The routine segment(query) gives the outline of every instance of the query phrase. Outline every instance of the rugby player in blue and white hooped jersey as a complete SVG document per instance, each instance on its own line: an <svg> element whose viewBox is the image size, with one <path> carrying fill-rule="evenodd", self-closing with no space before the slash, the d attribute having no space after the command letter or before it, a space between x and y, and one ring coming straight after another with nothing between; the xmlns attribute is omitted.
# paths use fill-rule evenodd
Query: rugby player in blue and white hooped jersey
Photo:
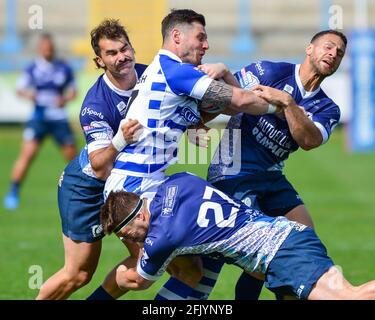
<svg viewBox="0 0 375 320"><path fill-rule="evenodd" d="M177 146L182 135L188 126L196 124L200 121L200 110L211 111L220 111L227 108L240 112L245 112L256 115L274 112L276 108L271 106L253 92L235 87L212 79L197 68L209 46L205 29L205 20L203 16L191 10L174 10L163 19L162 26L163 46L137 83L129 103L126 119L137 119L143 126L142 131L136 142L126 146L117 158L112 171L105 185L105 197L111 190L125 190L134 192L151 198L158 186L165 180L164 170L170 165L177 161ZM171 283L166 284L157 298L182 298L178 288L182 283L171 277ZM280 96L289 96L285 92L279 91ZM231 81L227 72L223 79ZM131 251L133 258L139 253ZM199 292L199 297L206 294Z"/></svg>
<svg viewBox="0 0 375 320"><path fill-rule="evenodd" d="M99 217L100 207L103 203L103 192L105 180L109 174L116 156L126 143L125 139L131 141L133 133L140 127L137 121L124 121L127 102L138 79L147 66L140 64L135 64L134 52L125 29L120 24L118 20L105 20L91 32L91 43L96 56L94 60L98 68L106 70L89 90L83 102L80 113L81 126L86 139L86 145L81 152L65 169L59 181L58 194L58 202L61 219L65 254L65 266L47 280L41 288L37 299L65 299L72 293L89 282L97 266L101 250L101 240L104 235L100 223Z"/></svg>
<svg viewBox="0 0 375 320"><path fill-rule="evenodd" d="M161 185L153 199L141 198L136 194L122 191L114 192L110 194L101 210L101 220L105 234L115 233L119 238L123 238L136 242L144 243L143 253L136 264L127 263L118 267L116 278L118 285L128 290L141 290L146 289L163 274L169 264L175 257L187 255L205 255L215 259L223 259L228 263L237 265L246 271L265 277L266 286L277 294L293 296L300 299L316 300L321 299L375 299L375 280L359 286L351 285L327 255L326 249L312 228L282 217L270 217L255 209L251 209L240 201L230 197L199 177L186 173L179 173L171 176Z"/></svg>
<svg viewBox="0 0 375 320"><path fill-rule="evenodd" d="M336 71L340 64L345 52L347 41L346 37L340 31L326 30L315 35L306 49L306 57L302 65L280 62L262 61L248 65L234 75L243 89L256 89L268 102L276 104L282 102L269 97L272 87L288 92L293 99L284 108L282 114L255 116L244 114L239 114L231 118L220 144L214 156L208 171L208 180L221 190L253 207L261 210L271 216L283 215L290 219L313 227L312 219L297 192L283 174L284 161L300 147L305 150L313 149L327 142L340 117L340 109L324 92L320 86L321 82ZM263 283L243 273L236 287L236 299L257 299ZM241 143L232 139L232 129L241 129ZM227 152L232 148L225 145L233 143L233 152Z"/></svg>
<svg viewBox="0 0 375 320"><path fill-rule="evenodd" d="M30 100L35 105L30 119L26 124L20 153L13 167L11 175L11 181L9 191L4 199L4 207L9 210L15 210L19 205L19 193L21 185L35 156L38 152L42 142L47 135L51 135L60 147L64 158L68 161L72 160L76 154L76 150L73 132L69 126L67 114L64 108L67 102L73 100L76 96L76 86L73 71L67 63L55 57L55 47L51 35L47 34L43 34L38 41L38 58L28 66L21 76L17 85L17 94L21 97Z"/></svg>

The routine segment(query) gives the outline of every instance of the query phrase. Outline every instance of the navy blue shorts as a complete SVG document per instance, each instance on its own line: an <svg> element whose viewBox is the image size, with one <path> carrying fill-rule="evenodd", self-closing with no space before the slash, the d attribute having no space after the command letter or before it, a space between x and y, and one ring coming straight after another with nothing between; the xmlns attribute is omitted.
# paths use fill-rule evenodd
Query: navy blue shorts
<svg viewBox="0 0 375 320"><path fill-rule="evenodd" d="M304 203L297 192L283 174L279 171L272 171L270 172L261 172L249 175L220 181L213 183L215 187L229 195L243 202L247 205L261 211L270 216L282 216L284 215L294 208Z"/></svg>
<svg viewBox="0 0 375 320"><path fill-rule="evenodd" d="M58 193L58 200L59 210L62 222L62 228L64 235L73 240L86 242L90 243L102 239L104 235L100 222L100 208L103 203L103 193L105 182L91 177L83 173L77 156L68 165L65 169L59 182Z"/></svg>
<svg viewBox="0 0 375 320"><path fill-rule="evenodd" d="M269 265L266 272L265 286L276 294L285 295L293 295L300 299L307 299L313 287L320 277L330 269L334 264L332 260L327 256L327 252L325 247L320 240L313 229L307 227L302 231L293 229L279 249Z"/></svg>
<svg viewBox="0 0 375 320"><path fill-rule="evenodd" d="M25 128L23 136L25 140L36 140L40 142L48 135L52 136L58 145L75 145L74 135L72 130L67 120L59 120L53 121L37 120L31 119L33 120L28 121Z"/></svg>

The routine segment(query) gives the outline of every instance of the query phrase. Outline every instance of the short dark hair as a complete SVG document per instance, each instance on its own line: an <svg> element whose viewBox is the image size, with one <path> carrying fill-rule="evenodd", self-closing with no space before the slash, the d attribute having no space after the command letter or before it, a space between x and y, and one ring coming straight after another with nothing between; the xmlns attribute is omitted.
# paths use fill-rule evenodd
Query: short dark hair
<svg viewBox="0 0 375 320"><path fill-rule="evenodd" d="M206 25L204 16L190 9L172 9L170 13L162 20L162 33L163 41L165 40L168 34L176 25L185 23L186 24L192 24L193 22L197 22L203 25L204 26Z"/></svg>
<svg viewBox="0 0 375 320"><path fill-rule="evenodd" d="M310 42L311 43L312 43L319 38L327 34L333 34L341 38L341 39L344 43L345 47L347 46L347 37L341 32L336 30L330 29L328 30L324 30L317 33L313 36Z"/></svg>
<svg viewBox="0 0 375 320"><path fill-rule="evenodd" d="M129 215L136 206L140 198L137 194L129 192L121 191L111 191L105 203L101 206L100 215L100 221L103 228L104 233L108 235L112 233L115 228Z"/></svg>
<svg viewBox="0 0 375 320"><path fill-rule="evenodd" d="M90 32L91 40L91 45L96 55L100 57L100 50L99 43L100 39L105 38L112 40L116 40L122 38L120 37L125 37L126 41L131 45L127 32L117 19L105 19L96 27ZM98 68L101 66L94 60Z"/></svg>

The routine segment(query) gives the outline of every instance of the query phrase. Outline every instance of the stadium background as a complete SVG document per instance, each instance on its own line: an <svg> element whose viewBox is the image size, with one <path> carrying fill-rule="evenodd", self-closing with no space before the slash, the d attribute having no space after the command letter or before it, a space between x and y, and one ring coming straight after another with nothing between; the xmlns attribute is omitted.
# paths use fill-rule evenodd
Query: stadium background
<svg viewBox="0 0 375 320"><path fill-rule="evenodd" d="M191 8L205 15L210 46L204 62L224 62L234 71L258 59L300 63L304 56L304 49L315 32L329 27L342 29L349 37L349 49L337 74L326 80L322 88L341 106L343 114L341 125L334 133L329 143L316 150L293 154L286 164L286 173L300 192L314 218L317 231L337 264L341 266L347 278L357 284L374 278L375 261L374 226L375 215L374 178L375 121L374 110L374 50L375 0L314 0L310 1L284 0L235 0L223 2L190 0L122 0L64 0L0 0L0 193L1 201L7 189L10 171L19 149L23 123L30 113L31 105L15 96L14 87L19 73L34 56L36 39L41 32L50 32L55 38L58 55L71 63L75 68L79 92L78 98L67 106L79 146L84 144L78 121L79 108L86 92L101 72L94 68L88 32L105 17L118 18L127 27L139 62L148 64L161 44L160 21L170 8ZM56 187L59 176L65 165L55 145L48 138L35 161L21 191L21 206L16 212L7 212L0 206L0 299L33 299L37 294L37 287L63 264L63 251L56 197ZM105 275L126 253L121 243L110 237L104 239L102 256L98 269L91 283L74 294L70 299L83 299L102 281ZM234 284L240 271L237 267L226 266L210 299L232 299ZM199 157L193 161L195 148L182 146L190 155L190 164L175 165L169 172L190 171L205 177L207 166ZM163 280L159 282L148 291L128 294L125 299L152 299ZM263 290L262 299L274 299L268 291ZM227 119L222 117L213 126L222 127Z"/></svg>

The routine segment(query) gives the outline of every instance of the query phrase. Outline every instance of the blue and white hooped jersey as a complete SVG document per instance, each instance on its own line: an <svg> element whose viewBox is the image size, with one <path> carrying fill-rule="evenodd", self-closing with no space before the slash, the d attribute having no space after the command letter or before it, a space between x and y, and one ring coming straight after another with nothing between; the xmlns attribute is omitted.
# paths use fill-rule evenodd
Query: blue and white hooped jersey
<svg viewBox="0 0 375 320"><path fill-rule="evenodd" d="M75 88L74 74L70 67L64 62L60 60L54 60L50 62L42 58L38 58L23 72L17 84L17 90L32 89L36 91L36 97L35 108L31 119L38 120L59 120L66 119L67 115L64 109L58 106L58 97L63 94L64 90L70 87Z"/></svg>
<svg viewBox="0 0 375 320"><path fill-rule="evenodd" d="M286 120L281 118L274 114L268 114L257 116L242 113L232 117L229 122L220 144L216 151L208 171L208 180L212 183L223 179L246 175L253 172L279 170L283 170L284 162L291 153L297 150L299 146L292 137ZM291 64L282 62L278 63L266 61L261 61L247 66L234 74L242 88L249 89L258 84L264 85L288 92L294 99L298 105L304 108L308 116L320 131L322 135L324 143L328 140L334 127L338 124L340 116L340 109L323 91L320 87L312 92L307 92L303 86L299 74L300 65Z"/></svg>
<svg viewBox="0 0 375 320"><path fill-rule="evenodd" d="M188 173L179 173L171 176L161 185L152 201L148 203L150 214L150 224L148 233L144 243L144 252L137 266L137 272L147 280L157 280L163 273L173 258L180 255L207 255L213 258L224 258L227 263L234 263L248 271L256 271L264 274L273 257L292 229L304 230L305 226L290 221L283 217L272 218L246 206L241 202L231 198L202 179Z"/></svg>
<svg viewBox="0 0 375 320"><path fill-rule="evenodd" d="M144 126L138 141L125 147L117 158L112 172L119 174L141 177L163 170L171 164L177 162L177 153L178 143L182 135L188 126L195 124L200 120L200 114L198 110L198 102L203 96L212 80L205 74L197 69L195 65L184 63L175 55L171 52L166 50L160 50L153 61L145 71L135 87L130 101L126 119L136 119Z"/></svg>
<svg viewBox="0 0 375 320"><path fill-rule="evenodd" d="M88 91L82 105L80 112L80 122L86 141L86 146L82 149L79 157L81 167L84 173L90 176L95 177L90 164L88 154L99 149L108 147L111 143L112 138L117 131L121 120L125 117L127 104L133 90L121 90L117 88L111 83L106 74L102 74L92 87ZM147 66L142 64L135 64L137 79L141 76Z"/></svg>

